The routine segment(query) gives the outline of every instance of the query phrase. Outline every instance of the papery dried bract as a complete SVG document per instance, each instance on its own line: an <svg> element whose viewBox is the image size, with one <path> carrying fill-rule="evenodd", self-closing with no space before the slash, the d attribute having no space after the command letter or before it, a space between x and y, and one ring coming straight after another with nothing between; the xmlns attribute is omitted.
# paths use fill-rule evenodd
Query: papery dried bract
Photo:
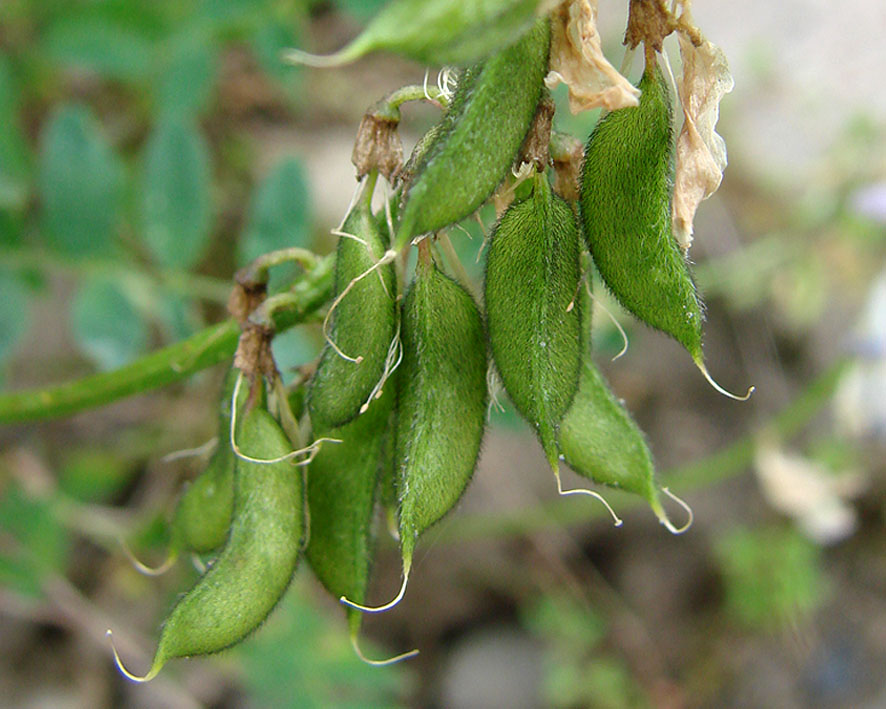
<svg viewBox="0 0 886 709"><path fill-rule="evenodd" d="M691 246L694 216L700 202L713 194L719 186L727 163L726 147L723 138L715 132L715 128L719 115L719 104L724 95L732 90L734 83L724 52L706 39L697 46L684 33L678 33L683 69L677 86L684 112L684 123L677 141L676 152L677 156L672 214L675 238L682 249L686 250Z"/></svg>
<svg viewBox="0 0 886 709"><path fill-rule="evenodd" d="M551 71L544 81L550 90L562 82L568 86L570 111L574 114L584 110L601 107L610 111L626 107L638 105L639 91L613 67L603 54L600 36L597 30L597 0L566 0L552 13Z"/></svg>

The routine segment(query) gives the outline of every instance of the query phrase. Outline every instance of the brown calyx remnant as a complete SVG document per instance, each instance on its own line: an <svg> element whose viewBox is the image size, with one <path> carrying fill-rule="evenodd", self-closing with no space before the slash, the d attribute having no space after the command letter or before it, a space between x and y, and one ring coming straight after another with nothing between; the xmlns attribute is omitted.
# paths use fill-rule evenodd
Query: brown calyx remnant
<svg viewBox="0 0 886 709"><path fill-rule="evenodd" d="M256 399L258 392L258 384L262 375L270 381L274 381L278 375L271 348L271 344L274 332L271 328L247 322L243 328L238 343L234 358L234 366L243 372L250 384L250 391L246 407L247 411L251 409Z"/></svg>
<svg viewBox="0 0 886 709"><path fill-rule="evenodd" d="M240 324L241 332L234 360L234 366L243 372L250 384L250 391L245 410L250 411L256 401L259 390L260 375L264 375L272 379L277 375L277 369L272 355L271 344L273 337L273 329L250 322L248 317L266 300L267 290L267 274L266 270L257 276L248 266L235 274L235 284L229 297L227 306L230 313Z"/></svg>
<svg viewBox="0 0 886 709"><path fill-rule="evenodd" d="M253 311L265 300L267 292L267 281L253 280L246 269L242 269L235 274L235 283L228 300L227 307L228 311L238 322L242 328Z"/></svg>
<svg viewBox="0 0 886 709"><path fill-rule="evenodd" d="M389 111L383 111L376 105L368 110L364 115L359 126L352 154L352 161L357 170L357 179L361 179L375 169L391 183L403 167L403 152L402 143L397 130L399 123L399 110L396 116Z"/></svg>
<svg viewBox="0 0 886 709"><path fill-rule="evenodd" d="M549 146L551 138L552 124L555 111L555 103L546 89L537 107L535 115L518 155L518 163L533 163L539 172L544 172L550 163L551 158Z"/></svg>
<svg viewBox="0 0 886 709"><path fill-rule="evenodd" d="M631 0L629 8L629 15L624 42L630 49L636 48L639 43L643 42L646 50L648 64L652 50L661 53L663 40L677 28L677 22L667 7L665 0Z"/></svg>
<svg viewBox="0 0 886 709"><path fill-rule="evenodd" d="M567 134L555 132L551 137L550 148L555 174L553 188L554 192L568 202L577 202L580 192L580 176L583 157L583 144L576 138Z"/></svg>

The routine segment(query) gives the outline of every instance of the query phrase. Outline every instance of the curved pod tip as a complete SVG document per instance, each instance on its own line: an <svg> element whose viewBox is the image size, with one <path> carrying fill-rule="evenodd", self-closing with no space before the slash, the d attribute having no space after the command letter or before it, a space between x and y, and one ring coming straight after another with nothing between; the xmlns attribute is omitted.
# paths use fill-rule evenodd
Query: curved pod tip
<svg viewBox="0 0 886 709"><path fill-rule="evenodd" d="M342 604L365 613L379 613L387 611L398 605L405 595L409 576L408 570L405 570L401 587L394 599L387 603L381 606L367 606L356 603L348 599L342 595L339 600Z"/></svg>
<svg viewBox="0 0 886 709"><path fill-rule="evenodd" d="M693 360L700 371L711 386L719 393L727 397L737 401L747 401L752 395L756 388L755 386L750 386L744 395L738 395L730 392L721 387L712 377L707 369L702 356L699 354L693 356Z"/></svg>
<svg viewBox="0 0 886 709"><path fill-rule="evenodd" d="M694 519L694 514L690 506L682 499L673 493L666 486L660 490L684 509L687 514L687 521L680 527L675 527L664 510L658 498L654 497L650 504L660 523L671 533L675 535L680 535L689 530L693 523Z"/></svg>
<svg viewBox="0 0 886 709"><path fill-rule="evenodd" d="M359 646L358 639L356 634L351 634L351 640L352 648L359 659L363 662L369 665L379 667L392 665L419 655L419 650L415 649L384 660L375 660L367 658L362 652Z"/></svg>
<svg viewBox="0 0 886 709"><path fill-rule="evenodd" d="M159 576L167 572L176 563L178 556L178 550L174 548L171 549L166 559L159 565L155 567L148 566L138 559L124 539L120 537L119 542L124 554L135 569L140 573L147 576Z"/></svg>
<svg viewBox="0 0 886 709"><path fill-rule="evenodd" d="M582 494L587 495L595 498L603 504L614 520L614 526L619 527L623 525L623 520L617 514L601 494L586 488L580 488L568 490L563 490L559 471L555 469L554 473L557 483L558 495L563 496Z"/></svg>
<svg viewBox="0 0 886 709"><path fill-rule="evenodd" d="M123 664L113 639L113 634L111 629L106 630L106 637L108 638L113 654L115 663L119 672L125 677L131 681L138 683L144 683L149 681L156 677L162 667L162 663L158 663L156 659L147 674L143 676L137 676L130 672Z"/></svg>

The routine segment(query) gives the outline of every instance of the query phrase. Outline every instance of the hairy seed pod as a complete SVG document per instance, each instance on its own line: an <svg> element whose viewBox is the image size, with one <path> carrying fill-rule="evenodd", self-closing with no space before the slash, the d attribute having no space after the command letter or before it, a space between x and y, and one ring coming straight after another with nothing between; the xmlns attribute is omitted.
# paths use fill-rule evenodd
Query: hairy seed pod
<svg viewBox="0 0 886 709"><path fill-rule="evenodd" d="M672 130L672 105L667 86L660 70L649 66L637 87L642 91L638 107L621 109L608 114L595 128L586 145L581 187L580 205L585 235L595 263L605 283L624 307L645 323L669 334L684 346L697 363L702 362L702 308L685 259L672 235L670 211L674 149Z"/></svg>
<svg viewBox="0 0 886 709"><path fill-rule="evenodd" d="M310 512L310 537L305 555L319 581L337 599L344 596L358 603L364 603L371 564L375 504L381 473L383 444L395 395L395 388L391 382L381 398L372 402L367 411L343 427L315 432L315 437L322 436L339 439L341 443L324 445L311 463L308 473L307 499ZM349 607L348 612L352 635L356 635L362 614Z"/></svg>
<svg viewBox="0 0 886 709"><path fill-rule="evenodd" d="M557 429L573 398L577 387L581 360L581 308L576 299L580 278L580 236L574 213L564 200L552 193L545 174L537 174L531 179L532 191L527 198L512 204L500 219L492 234L487 260L485 287L487 322L492 354L506 390L520 413L535 427L551 466L557 469Z"/></svg>
<svg viewBox="0 0 886 709"><path fill-rule="evenodd" d="M400 500L399 529L405 577L410 569L415 544L420 534L446 514L457 502L469 482L476 464L485 425L487 396L486 377L487 368L486 341L479 312L473 300L464 288L443 274L431 263L428 251L420 251L416 275L403 304L403 358L398 377L398 407L395 448L396 480Z"/></svg>
<svg viewBox="0 0 886 709"><path fill-rule="evenodd" d="M291 462L257 463L238 458L235 471L234 513L229 537L217 560L186 595L179 600L166 619L150 671L143 681L154 677L167 661L174 658L214 653L240 642L263 622L285 592L295 570L304 529L302 474ZM239 431L239 447L245 455L261 459L275 459L290 453L291 445L277 422L264 409L255 408L245 416Z"/></svg>
<svg viewBox="0 0 886 709"><path fill-rule="evenodd" d="M230 526L234 499L234 479L235 457L229 441L232 397L239 370L232 368L226 376L220 399L217 434L218 444L206 468L183 493L177 505L172 525L173 546L200 553L207 553L221 546L224 542ZM245 388L240 400L244 404L247 395Z"/></svg>
<svg viewBox="0 0 886 709"><path fill-rule="evenodd" d="M561 423L559 434L560 449L567 464L579 474L596 482L639 495L651 503L657 501L657 492L654 482L654 467L651 455L643 435L629 414L612 393L588 354L583 363L578 389L572 405Z"/></svg>
<svg viewBox="0 0 886 709"><path fill-rule="evenodd" d="M484 63L465 70L460 77L453 99L432 142L417 165L412 169L413 175L404 195L404 201L395 247L398 251L416 236L438 230L471 214L485 202L510 169L532 121L540 97L547 68L551 29L547 20L538 20L531 31L513 45L492 56Z"/></svg>
<svg viewBox="0 0 886 709"><path fill-rule="evenodd" d="M577 392L559 427L559 448L564 460L576 473L597 483L638 495L648 503L663 525L676 534L689 528L675 529L662 508L656 483L653 458L644 435L630 414L611 390L592 360L590 346L591 313L590 290L582 292L581 299L584 310L583 328L588 335L588 344L584 347L581 373Z"/></svg>
<svg viewBox="0 0 886 709"><path fill-rule="evenodd" d="M308 404L312 422L316 428L331 428L343 425L356 417L385 374L389 350L396 333L396 279L392 263L385 263L371 271L388 249L377 219L371 214L369 202L371 195L363 195L343 224L342 232L357 238L340 237L337 252L335 284L338 300L334 308L329 336L332 343L325 348L309 391Z"/></svg>
<svg viewBox="0 0 886 709"><path fill-rule="evenodd" d="M396 406L391 410L386 427L382 436L380 460L379 502L389 517L389 519L395 518L399 504L396 483L396 472L394 458L395 434L397 411ZM396 525L392 528L396 531Z"/></svg>

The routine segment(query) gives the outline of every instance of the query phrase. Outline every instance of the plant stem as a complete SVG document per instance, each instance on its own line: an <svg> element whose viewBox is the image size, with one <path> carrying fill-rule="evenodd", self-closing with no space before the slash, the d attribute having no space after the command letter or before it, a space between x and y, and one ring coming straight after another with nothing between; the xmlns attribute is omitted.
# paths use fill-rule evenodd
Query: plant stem
<svg viewBox="0 0 886 709"><path fill-rule="evenodd" d="M234 318L207 328L187 339L151 353L117 370L90 376L55 386L0 395L0 423L16 423L61 417L106 404L131 395L141 393L188 378L197 372L232 358L241 331ZM316 266L297 280L291 289L293 306L274 314L274 325L279 332L302 322L325 304L332 297L334 257L330 255L318 261Z"/></svg>
<svg viewBox="0 0 886 709"><path fill-rule="evenodd" d="M778 440L791 438L813 419L831 398L842 376L852 361L844 358L837 361L808 385L800 395L763 425L732 444L699 461L667 470L660 474L660 480L681 494L726 480L740 473L752 463L755 449L755 441L762 435L771 434ZM551 528L585 522L606 513L601 506L588 504L587 500L569 501L557 499L512 513L495 515L475 515L456 517L435 536L435 543L453 544L476 539L503 538L531 535ZM640 498L616 491L607 489L607 496L619 510L644 503Z"/></svg>

